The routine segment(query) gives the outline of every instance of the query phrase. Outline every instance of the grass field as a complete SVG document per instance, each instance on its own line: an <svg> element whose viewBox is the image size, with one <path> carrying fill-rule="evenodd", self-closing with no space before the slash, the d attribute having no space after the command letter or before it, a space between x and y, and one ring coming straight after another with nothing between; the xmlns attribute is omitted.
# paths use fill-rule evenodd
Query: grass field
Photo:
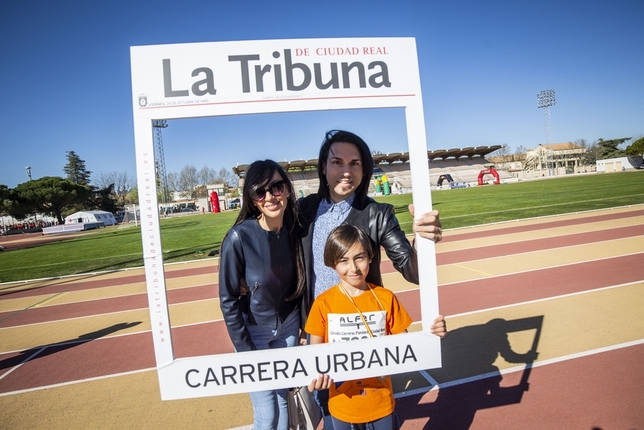
<svg viewBox="0 0 644 430"><path fill-rule="evenodd" d="M644 171L610 174L597 174L488 186L436 191L432 193L433 207L440 211L443 228L448 229L497 222L644 203ZM11 250L0 253L0 282L17 281L142 266L142 249L140 229L134 226L126 226L89 231L79 237L22 249ZM211 250L218 249L223 237L236 218L238 212L233 211L217 214L199 214L161 220L162 240L165 263L204 258ZM377 199L394 205L402 229L411 234L411 217L406 208L411 201L411 195L395 195Z"/></svg>

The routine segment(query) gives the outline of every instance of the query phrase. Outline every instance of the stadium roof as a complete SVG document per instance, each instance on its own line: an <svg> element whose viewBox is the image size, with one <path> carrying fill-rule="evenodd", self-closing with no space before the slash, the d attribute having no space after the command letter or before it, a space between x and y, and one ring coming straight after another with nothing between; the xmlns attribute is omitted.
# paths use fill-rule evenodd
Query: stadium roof
<svg viewBox="0 0 644 430"><path fill-rule="evenodd" d="M483 146L462 148L442 149L427 151L427 156L430 161L435 159L444 160L450 158L458 159L465 158L483 157L503 147L503 145L494 145L492 146ZM307 169L317 169L318 159L312 159L310 160L282 161L277 163L288 171L296 170L299 171ZM375 165L386 163L390 164L396 162L400 162L404 163L409 161L409 152L403 153L377 154L373 155ZM245 172L248 168L250 164L242 164L233 167L233 172L240 177L244 176Z"/></svg>

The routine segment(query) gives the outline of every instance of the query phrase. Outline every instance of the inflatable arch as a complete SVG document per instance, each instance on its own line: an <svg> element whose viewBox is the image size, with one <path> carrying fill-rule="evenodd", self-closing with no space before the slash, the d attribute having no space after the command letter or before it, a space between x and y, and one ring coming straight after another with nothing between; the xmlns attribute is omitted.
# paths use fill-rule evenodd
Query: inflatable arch
<svg viewBox="0 0 644 430"><path fill-rule="evenodd" d="M494 178L494 184L500 184L500 178L498 172L493 168L488 168L490 169L485 169L480 171L478 177L478 185L482 185L484 184L483 179L484 175L489 174L493 176Z"/></svg>
<svg viewBox="0 0 644 430"><path fill-rule="evenodd" d="M449 183L455 182L454 181L450 174L444 174L439 176L437 183L437 186L441 186L442 184L445 180Z"/></svg>

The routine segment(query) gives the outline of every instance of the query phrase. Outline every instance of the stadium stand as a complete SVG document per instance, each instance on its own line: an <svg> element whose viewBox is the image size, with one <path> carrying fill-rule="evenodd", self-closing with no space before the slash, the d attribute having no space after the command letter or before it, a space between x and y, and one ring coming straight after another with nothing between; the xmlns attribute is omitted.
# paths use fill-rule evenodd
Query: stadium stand
<svg viewBox="0 0 644 430"><path fill-rule="evenodd" d="M450 175L456 183L462 183L471 186L477 185L480 172L494 165L484 158L487 155L501 148L501 145L471 147L460 149L455 148L448 150L441 149L427 152L428 158L428 167L432 189L436 188L440 175ZM408 153L393 153L389 154L374 154L374 175L369 188L369 193L375 193L375 178L386 175L391 186L392 192L408 193L412 191L411 174ZM317 170L317 159L311 160L298 160L291 162L279 162L287 171L291 177L296 191L301 197L317 192L319 182ZM239 176L241 185L248 164L233 167L233 172ZM512 175L505 171L498 170L501 181L513 179ZM450 188L450 183L444 182L440 188Z"/></svg>

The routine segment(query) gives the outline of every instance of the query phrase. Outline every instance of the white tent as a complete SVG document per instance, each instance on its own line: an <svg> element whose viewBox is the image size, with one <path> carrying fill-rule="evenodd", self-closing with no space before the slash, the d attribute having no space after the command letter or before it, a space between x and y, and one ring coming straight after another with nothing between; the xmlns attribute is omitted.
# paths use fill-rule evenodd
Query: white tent
<svg viewBox="0 0 644 430"><path fill-rule="evenodd" d="M106 226L116 225L117 221L112 213L105 211L80 211L73 214L69 215L65 218L65 224L89 223L93 223L102 222Z"/></svg>

